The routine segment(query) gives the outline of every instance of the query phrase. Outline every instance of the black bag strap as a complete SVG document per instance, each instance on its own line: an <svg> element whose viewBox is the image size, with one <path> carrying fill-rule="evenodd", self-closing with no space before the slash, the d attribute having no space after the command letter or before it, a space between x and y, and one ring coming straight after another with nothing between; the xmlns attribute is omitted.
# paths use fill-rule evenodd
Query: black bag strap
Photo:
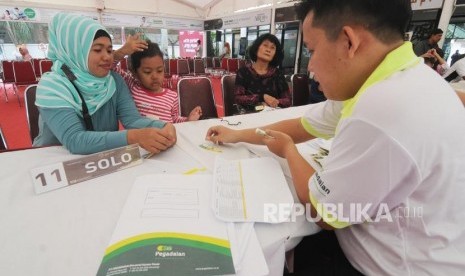
<svg viewBox="0 0 465 276"><path fill-rule="evenodd" d="M449 82L450 82L455 79L459 76L457 72L458 71L454 71L446 77L445 78L446 81Z"/></svg>
<svg viewBox="0 0 465 276"><path fill-rule="evenodd" d="M90 114L89 113L87 105L80 91L73 82L77 79L75 75L74 75L66 64L64 64L60 67L65 74L68 79L75 88L77 91L82 103L82 113L86 128L86 130L90 131L94 131L94 130Z"/></svg>

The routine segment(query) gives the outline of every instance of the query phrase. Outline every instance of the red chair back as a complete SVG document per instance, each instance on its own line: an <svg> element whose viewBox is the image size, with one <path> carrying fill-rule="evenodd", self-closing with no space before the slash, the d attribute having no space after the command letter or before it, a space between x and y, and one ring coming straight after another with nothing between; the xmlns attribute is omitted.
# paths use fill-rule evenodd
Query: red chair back
<svg viewBox="0 0 465 276"><path fill-rule="evenodd" d="M189 73L189 67L188 60L184 59L178 59L177 62L177 74L180 75L188 75Z"/></svg>
<svg viewBox="0 0 465 276"><path fill-rule="evenodd" d="M13 83L15 82L15 78L13 68L13 63L12 61L4 60L2 61L3 73L3 82L6 83Z"/></svg>
<svg viewBox="0 0 465 276"><path fill-rule="evenodd" d="M239 67L239 60L235 58L230 58L232 59L228 59L227 62L228 71L232 73L236 73Z"/></svg>
<svg viewBox="0 0 465 276"><path fill-rule="evenodd" d="M235 87L235 83L236 75L232 74L230 75L226 75L222 77L221 82L222 91L223 97L224 115L227 116L231 116L237 113L237 109L235 107L235 99L234 95Z"/></svg>
<svg viewBox="0 0 465 276"><path fill-rule="evenodd" d="M227 58L223 58L221 61L221 69L228 70L228 60Z"/></svg>
<svg viewBox="0 0 465 276"><path fill-rule="evenodd" d="M44 59L33 58L32 60L34 71L35 74L37 78L40 78L41 76L40 65L40 61Z"/></svg>
<svg viewBox="0 0 465 276"><path fill-rule="evenodd" d="M299 106L308 104L310 100L310 90L309 85L310 85L308 76L305 74L293 74L291 77L291 82L292 102L292 106Z"/></svg>
<svg viewBox="0 0 465 276"><path fill-rule="evenodd" d="M33 67L32 62L28 61L14 61L13 64L13 68L15 79L16 86L17 85L24 85L37 84L37 80Z"/></svg>
<svg viewBox="0 0 465 276"><path fill-rule="evenodd" d="M192 110L192 109L199 105L202 109L202 118L217 118L218 116L214 98L210 79L206 77L196 77L192 78L186 78L180 79L178 83L179 103L179 108L181 115L187 117Z"/></svg>
<svg viewBox="0 0 465 276"><path fill-rule="evenodd" d="M177 60L175 59L170 59L169 62L169 71L170 75L176 75L177 73Z"/></svg>
<svg viewBox="0 0 465 276"><path fill-rule="evenodd" d="M201 59L195 59L194 62L194 74L205 74L205 68L204 61Z"/></svg>
<svg viewBox="0 0 465 276"><path fill-rule="evenodd" d="M51 70L53 63L51 60L45 59L40 61L40 74L42 75L47 72L51 71Z"/></svg>

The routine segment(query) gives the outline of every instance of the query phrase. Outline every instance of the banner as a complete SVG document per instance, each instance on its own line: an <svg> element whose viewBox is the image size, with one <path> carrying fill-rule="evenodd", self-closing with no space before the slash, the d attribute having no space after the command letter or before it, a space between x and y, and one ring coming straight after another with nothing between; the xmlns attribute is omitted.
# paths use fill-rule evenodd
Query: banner
<svg viewBox="0 0 465 276"><path fill-rule="evenodd" d="M98 13L94 12L76 11L68 10L50 9L38 8L11 6L0 6L0 21L25 21L39 23L49 23L54 15L60 12L64 12L68 13L81 15L86 16L95 20L98 20Z"/></svg>
<svg viewBox="0 0 465 276"><path fill-rule="evenodd" d="M240 14L237 15L224 17L223 19L218 19L208 20L204 22L204 29L206 30L229 29L245 27L254 26L266 25L271 24L271 9L267 10L263 10L259 11Z"/></svg>
<svg viewBox="0 0 465 276"><path fill-rule="evenodd" d="M411 0L411 4L412 10L435 9L439 9L442 8L444 0Z"/></svg>
<svg viewBox="0 0 465 276"><path fill-rule="evenodd" d="M180 56L184 58L187 57L195 57L196 50L195 52L195 50L198 44L197 43L198 40L201 40L201 45L203 42L203 32L199 31L179 31L179 38Z"/></svg>

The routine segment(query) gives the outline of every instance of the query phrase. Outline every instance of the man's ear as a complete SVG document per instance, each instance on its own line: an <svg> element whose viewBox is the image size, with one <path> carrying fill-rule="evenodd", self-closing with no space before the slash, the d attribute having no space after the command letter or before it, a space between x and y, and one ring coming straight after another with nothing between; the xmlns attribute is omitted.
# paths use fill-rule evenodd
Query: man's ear
<svg viewBox="0 0 465 276"><path fill-rule="evenodd" d="M349 26L344 26L342 29L341 34L346 42L347 44L348 58L353 58L354 57L356 52L360 46L360 39L359 35L353 27Z"/></svg>

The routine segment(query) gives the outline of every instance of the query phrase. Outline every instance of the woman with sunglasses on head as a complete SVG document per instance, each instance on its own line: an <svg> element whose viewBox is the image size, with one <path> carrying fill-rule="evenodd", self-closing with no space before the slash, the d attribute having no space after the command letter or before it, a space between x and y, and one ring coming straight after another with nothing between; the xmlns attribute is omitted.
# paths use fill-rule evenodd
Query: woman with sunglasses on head
<svg viewBox="0 0 465 276"><path fill-rule="evenodd" d="M49 47L48 58L53 61L52 71L43 75L37 88L36 104L40 111L39 124L40 132L34 141L33 146L42 146L62 144L72 153L81 154L88 154L136 143L149 152L156 153L167 149L176 143L176 133L173 125L162 121L145 118L139 114L123 79L116 73L111 71L113 60L113 53L111 38L105 28L96 21L86 17L62 13L53 16L49 29ZM119 131L119 121L126 130Z"/></svg>

